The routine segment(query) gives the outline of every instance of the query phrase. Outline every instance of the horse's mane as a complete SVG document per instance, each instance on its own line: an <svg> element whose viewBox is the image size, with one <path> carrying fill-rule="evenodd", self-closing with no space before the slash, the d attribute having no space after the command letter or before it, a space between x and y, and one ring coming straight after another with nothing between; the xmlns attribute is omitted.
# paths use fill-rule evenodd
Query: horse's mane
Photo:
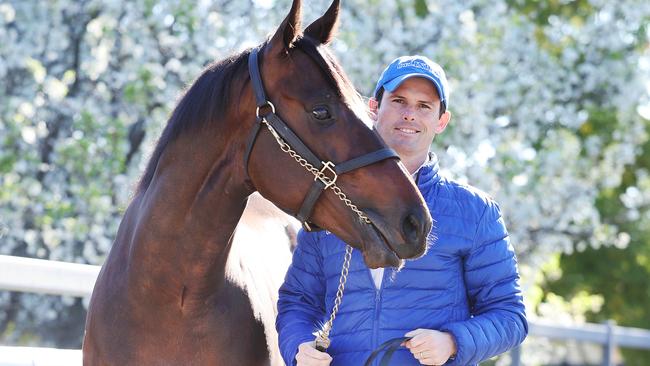
<svg viewBox="0 0 650 366"><path fill-rule="evenodd" d="M210 122L217 120L222 116L227 115L229 106L236 105L235 95L232 87L237 78L248 77L248 58L251 48L242 52L207 66L201 74L184 93L171 115L158 141L137 188L137 192L145 191L150 184L161 156L168 144L186 131L201 127ZM351 107L364 106L360 96L331 52L325 47L317 47L317 52L311 56L342 99ZM297 44L300 48L300 42L310 43L312 48L316 46L311 39L303 37ZM261 47L268 43L268 39Z"/></svg>
<svg viewBox="0 0 650 366"><path fill-rule="evenodd" d="M138 185L137 192L141 192L147 189L152 179L161 156L167 145L184 132L198 128L227 114L229 106L236 104L232 87L235 81L244 76L248 76L248 58L251 48L217 62L212 63L206 67L200 75L183 94L171 115L158 141L144 173Z"/></svg>

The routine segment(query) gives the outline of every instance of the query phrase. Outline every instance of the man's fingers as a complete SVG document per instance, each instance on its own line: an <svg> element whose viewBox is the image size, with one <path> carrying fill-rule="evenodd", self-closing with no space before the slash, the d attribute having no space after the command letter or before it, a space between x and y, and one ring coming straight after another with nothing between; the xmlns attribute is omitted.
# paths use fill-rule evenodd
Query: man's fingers
<svg viewBox="0 0 650 366"><path fill-rule="evenodd" d="M420 328L419 328L414 330L413 330L409 332L404 335L406 337L413 337L423 332L425 330Z"/></svg>
<svg viewBox="0 0 650 366"><path fill-rule="evenodd" d="M327 361L331 360L331 356L325 352L321 352L315 349L311 348L312 349L308 349L304 352L306 356L316 360Z"/></svg>
<svg viewBox="0 0 650 366"><path fill-rule="evenodd" d="M405 342L405 346L410 349L418 346L425 342L423 335L426 334L426 330L424 329L419 328L409 332L405 334L405 337L411 337L410 341Z"/></svg>
<svg viewBox="0 0 650 366"><path fill-rule="evenodd" d="M324 352L319 351L314 348L313 342L308 342L300 345L299 348L299 353L307 357L308 358L316 360L327 361L331 360L331 356Z"/></svg>
<svg viewBox="0 0 650 366"><path fill-rule="evenodd" d="M416 347L409 348L410 352L414 354L414 355L431 349L430 347L426 347L426 345L424 344L422 344Z"/></svg>
<svg viewBox="0 0 650 366"><path fill-rule="evenodd" d="M418 347L424 344L426 340L424 336L418 335L414 335L413 338L408 341L407 341L405 346L410 349L412 349L416 347Z"/></svg>
<svg viewBox="0 0 650 366"><path fill-rule="evenodd" d="M300 366L325 366L330 365L331 360L319 360L315 359L303 354L300 354L296 356L297 365Z"/></svg>

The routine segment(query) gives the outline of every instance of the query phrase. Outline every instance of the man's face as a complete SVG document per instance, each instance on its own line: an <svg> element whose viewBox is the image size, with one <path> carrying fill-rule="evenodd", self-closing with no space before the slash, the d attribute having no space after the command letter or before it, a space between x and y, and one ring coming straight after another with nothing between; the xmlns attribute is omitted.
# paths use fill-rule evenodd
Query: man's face
<svg viewBox="0 0 650 366"><path fill-rule="evenodd" d="M373 116L377 130L387 144L399 154L402 159L424 159L435 135L441 133L448 124L451 114L447 111L439 117L440 105L440 100L436 89L432 82L426 79L418 77L412 77L407 79L396 89L391 93L386 90L383 95L379 109L371 103L371 111L375 112Z"/></svg>

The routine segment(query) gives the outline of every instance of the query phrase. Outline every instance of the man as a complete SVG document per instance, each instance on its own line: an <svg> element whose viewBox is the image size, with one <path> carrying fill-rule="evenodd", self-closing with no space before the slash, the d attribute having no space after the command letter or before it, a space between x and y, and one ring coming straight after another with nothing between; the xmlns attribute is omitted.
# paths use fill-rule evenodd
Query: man
<svg viewBox="0 0 650 366"><path fill-rule="evenodd" d="M418 186L434 219L428 251L423 257L408 261L399 272L392 269L367 269L358 250L353 254L342 303L330 334L331 344L326 353L315 350L313 332L328 319L336 292L346 244L328 232L300 232L293 260L279 293L277 327L282 356L288 365L363 365L372 351L387 340L403 336L413 337L393 354L392 365L472 365L519 345L527 334L527 324L514 253L497 204L483 192L439 176L438 157L429 151L433 138L444 131L450 120L448 83L441 67L425 56L399 57L385 69L378 82L370 106L375 127L387 144L397 152Z"/></svg>

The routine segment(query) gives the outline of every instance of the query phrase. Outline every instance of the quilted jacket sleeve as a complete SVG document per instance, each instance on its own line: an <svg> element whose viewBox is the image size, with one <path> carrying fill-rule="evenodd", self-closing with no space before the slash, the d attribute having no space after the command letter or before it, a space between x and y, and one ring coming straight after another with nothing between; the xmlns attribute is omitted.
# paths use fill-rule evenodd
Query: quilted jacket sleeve
<svg viewBox="0 0 650 366"><path fill-rule="evenodd" d="M298 243L294 252L292 262L287 272L284 282L279 290L278 309L278 315L276 319L276 327L279 337L279 345L282 356L287 365L296 365L295 357L300 344L314 339L313 331L317 330L317 325L321 322L325 313L324 305L325 287L325 282L322 272L322 258L317 250L316 245L318 234L310 234L301 230L298 235Z"/></svg>
<svg viewBox="0 0 650 366"><path fill-rule="evenodd" d="M468 365L477 363L504 352L520 344L527 335L528 327L519 281L515 254L510 242L499 208L496 203L489 201L478 225L473 245L464 258L464 275L472 317L468 320L448 324L440 330L452 333L457 345L457 354L454 360L450 360L446 365Z"/></svg>

